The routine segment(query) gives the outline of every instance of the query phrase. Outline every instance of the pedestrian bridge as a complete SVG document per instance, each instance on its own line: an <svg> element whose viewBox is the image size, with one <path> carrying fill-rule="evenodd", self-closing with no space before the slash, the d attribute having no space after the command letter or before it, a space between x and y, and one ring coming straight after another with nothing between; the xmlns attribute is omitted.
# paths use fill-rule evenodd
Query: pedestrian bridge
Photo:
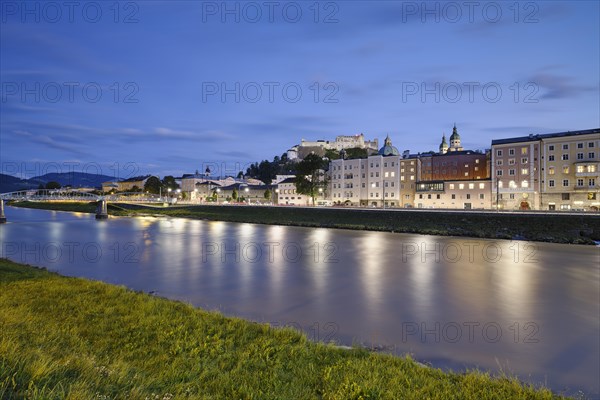
<svg viewBox="0 0 600 400"><path fill-rule="evenodd" d="M107 210L107 203L125 203L160 204L168 202L169 198L160 196L155 194L135 192L128 192L106 195L100 195L89 192L74 190L50 189L38 189L36 190L27 190L4 193L0 194L0 223L6 222L6 218L4 214L4 201L25 201L46 202L57 201L98 202L98 206L96 214L96 219L105 219L108 217Z"/></svg>

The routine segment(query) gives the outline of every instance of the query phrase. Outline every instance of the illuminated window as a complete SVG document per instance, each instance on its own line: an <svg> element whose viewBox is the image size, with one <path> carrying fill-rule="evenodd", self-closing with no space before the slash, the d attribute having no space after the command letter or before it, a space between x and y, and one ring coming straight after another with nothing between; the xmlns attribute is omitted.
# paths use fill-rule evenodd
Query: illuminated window
<svg viewBox="0 0 600 400"><path fill-rule="evenodd" d="M563 168L563 172L564 174L568 174L569 172L569 166L564 166Z"/></svg>
<svg viewBox="0 0 600 400"><path fill-rule="evenodd" d="M548 172L549 175L553 175L555 174L555 170L554 167L549 167Z"/></svg>
<svg viewBox="0 0 600 400"><path fill-rule="evenodd" d="M528 151L527 147L523 147L522 149L521 147L521 154L523 155L527 155Z"/></svg>
<svg viewBox="0 0 600 400"><path fill-rule="evenodd" d="M528 174L528 169L524 168L525 169L521 169L521 174L525 175Z"/></svg>
<svg viewBox="0 0 600 400"><path fill-rule="evenodd" d="M582 165L578 165L576 168L576 172L578 173L582 173L585 172L585 167Z"/></svg>
<svg viewBox="0 0 600 400"><path fill-rule="evenodd" d="M529 181L525 180L521 182L521 187L523 188L527 188L529 187L528 182Z"/></svg>
<svg viewBox="0 0 600 400"><path fill-rule="evenodd" d="M516 182L511 180L509 183L509 188L513 189L517 188Z"/></svg>
<svg viewBox="0 0 600 400"><path fill-rule="evenodd" d="M484 189L485 188L485 184L484 183L480 183L479 186L480 189Z"/></svg>
<svg viewBox="0 0 600 400"><path fill-rule="evenodd" d="M462 189L460 190L464 189L464 184L459 184L459 189Z"/></svg>
<svg viewBox="0 0 600 400"><path fill-rule="evenodd" d="M474 189L474 184L472 183L469 184L469 189Z"/></svg>
<svg viewBox="0 0 600 400"><path fill-rule="evenodd" d="M449 189L452 190L456 187L455 186L454 184L449 184Z"/></svg>

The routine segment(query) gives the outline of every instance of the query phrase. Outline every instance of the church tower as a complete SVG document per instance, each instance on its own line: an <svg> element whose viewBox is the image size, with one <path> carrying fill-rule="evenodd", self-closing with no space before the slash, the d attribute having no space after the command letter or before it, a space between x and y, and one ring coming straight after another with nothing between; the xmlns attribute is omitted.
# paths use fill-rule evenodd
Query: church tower
<svg viewBox="0 0 600 400"><path fill-rule="evenodd" d="M445 135L444 133L443 136L442 141L439 147L439 153L442 154L446 154L448 150L448 146Z"/></svg>
<svg viewBox="0 0 600 400"><path fill-rule="evenodd" d="M461 141L460 136L457 131L456 124L454 124L452 135L450 137L450 146L449 151L460 151L464 149L461 146Z"/></svg>

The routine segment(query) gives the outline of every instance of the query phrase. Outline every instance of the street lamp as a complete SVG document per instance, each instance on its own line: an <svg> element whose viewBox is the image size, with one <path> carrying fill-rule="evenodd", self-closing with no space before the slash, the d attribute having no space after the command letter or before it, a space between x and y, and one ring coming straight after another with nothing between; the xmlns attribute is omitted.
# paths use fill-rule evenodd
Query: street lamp
<svg viewBox="0 0 600 400"><path fill-rule="evenodd" d="M216 188L217 198L217 205L219 202L219 194L221 191L221 189L220 188Z"/></svg>

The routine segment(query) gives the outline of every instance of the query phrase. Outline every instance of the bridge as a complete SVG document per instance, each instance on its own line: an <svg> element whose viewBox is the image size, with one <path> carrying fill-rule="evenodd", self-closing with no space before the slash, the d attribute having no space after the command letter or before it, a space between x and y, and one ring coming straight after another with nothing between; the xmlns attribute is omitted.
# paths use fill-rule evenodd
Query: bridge
<svg viewBox="0 0 600 400"><path fill-rule="evenodd" d="M75 190L49 189L34 189L4 193L0 194L0 223L6 222L6 217L4 213L4 201L33 201L38 202L51 201L98 202L96 214L96 219L104 219L108 218L107 207L107 202L117 203L165 204L170 198L160 196L155 194L136 192L126 192L107 195L101 195L89 192Z"/></svg>

